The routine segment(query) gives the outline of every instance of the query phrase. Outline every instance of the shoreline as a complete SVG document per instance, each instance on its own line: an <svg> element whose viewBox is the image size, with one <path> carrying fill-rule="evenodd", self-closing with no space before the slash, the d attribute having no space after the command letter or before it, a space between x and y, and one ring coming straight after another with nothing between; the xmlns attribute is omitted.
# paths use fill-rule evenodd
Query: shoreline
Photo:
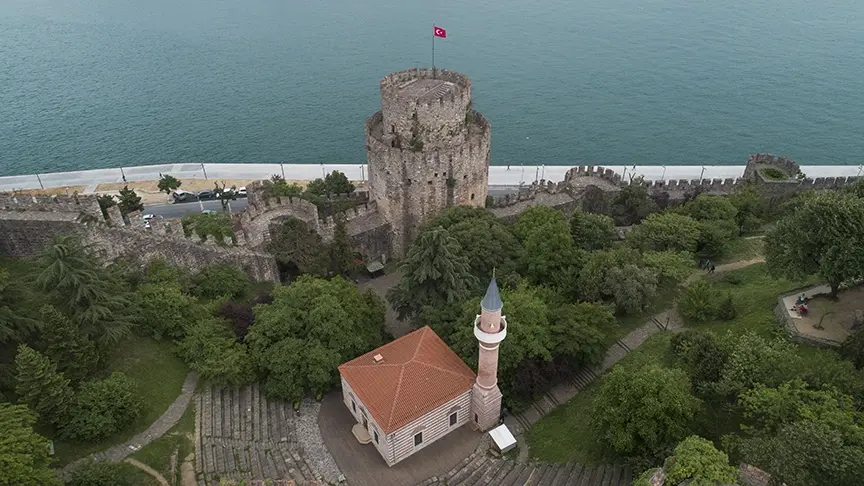
<svg viewBox="0 0 864 486"><path fill-rule="evenodd" d="M84 187L81 193L94 193L100 184L115 183L132 182L154 181L159 179L159 174L170 174L181 180L247 180L268 179L275 174L284 175L286 180L312 180L334 170L344 172L352 181L365 181L368 177L367 164L223 164L179 163L131 167L0 177L0 191L33 190L72 187ZM602 165L627 178L634 173L646 180L713 179L739 178L743 174L745 166L710 165L666 166L649 165L643 166ZM559 182L573 165L537 166L489 166L489 186L510 186L529 185L538 180ZM857 165L802 165L801 169L809 178L822 177L846 177L863 175L862 166Z"/></svg>

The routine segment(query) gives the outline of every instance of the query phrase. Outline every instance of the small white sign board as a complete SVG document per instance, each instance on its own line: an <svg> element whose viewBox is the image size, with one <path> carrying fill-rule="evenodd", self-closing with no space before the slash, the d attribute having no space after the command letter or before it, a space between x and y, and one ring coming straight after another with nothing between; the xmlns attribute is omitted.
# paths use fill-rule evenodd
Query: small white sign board
<svg viewBox="0 0 864 486"><path fill-rule="evenodd" d="M503 424L489 431L489 433L494 442L497 449L502 453L504 453L512 449L516 446L516 440L505 424Z"/></svg>

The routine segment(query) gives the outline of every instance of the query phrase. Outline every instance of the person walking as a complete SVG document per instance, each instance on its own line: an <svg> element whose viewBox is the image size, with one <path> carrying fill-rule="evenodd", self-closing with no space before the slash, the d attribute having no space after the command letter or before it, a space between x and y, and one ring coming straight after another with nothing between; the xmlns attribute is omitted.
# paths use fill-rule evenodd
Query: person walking
<svg viewBox="0 0 864 486"><path fill-rule="evenodd" d="M716 268L714 264L712 262L710 265L709 274L712 275L714 274Z"/></svg>

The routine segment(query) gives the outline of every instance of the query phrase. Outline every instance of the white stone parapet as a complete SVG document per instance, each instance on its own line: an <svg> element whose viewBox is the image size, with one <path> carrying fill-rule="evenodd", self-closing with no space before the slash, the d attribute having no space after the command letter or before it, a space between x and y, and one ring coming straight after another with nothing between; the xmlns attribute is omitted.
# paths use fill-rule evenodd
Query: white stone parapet
<svg viewBox="0 0 864 486"><path fill-rule="evenodd" d="M474 324L474 335L481 343L488 344L497 344L501 342L506 338L507 332L507 327L506 316L501 316L501 330L496 333L488 333L482 330L479 325L481 315L477 315Z"/></svg>

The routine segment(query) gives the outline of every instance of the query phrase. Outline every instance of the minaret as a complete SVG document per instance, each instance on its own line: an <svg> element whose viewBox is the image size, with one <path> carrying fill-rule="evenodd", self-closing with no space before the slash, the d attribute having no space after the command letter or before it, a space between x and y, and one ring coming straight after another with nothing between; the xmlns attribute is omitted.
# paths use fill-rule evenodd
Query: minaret
<svg viewBox="0 0 864 486"><path fill-rule="evenodd" d="M498 347L506 336L506 318L502 316L501 311L503 306L494 274L481 303L481 314L477 316L474 322L474 333L479 342L479 357L477 378L472 390L472 418L477 428L483 431L489 430L498 424L500 419L502 395L497 385Z"/></svg>

